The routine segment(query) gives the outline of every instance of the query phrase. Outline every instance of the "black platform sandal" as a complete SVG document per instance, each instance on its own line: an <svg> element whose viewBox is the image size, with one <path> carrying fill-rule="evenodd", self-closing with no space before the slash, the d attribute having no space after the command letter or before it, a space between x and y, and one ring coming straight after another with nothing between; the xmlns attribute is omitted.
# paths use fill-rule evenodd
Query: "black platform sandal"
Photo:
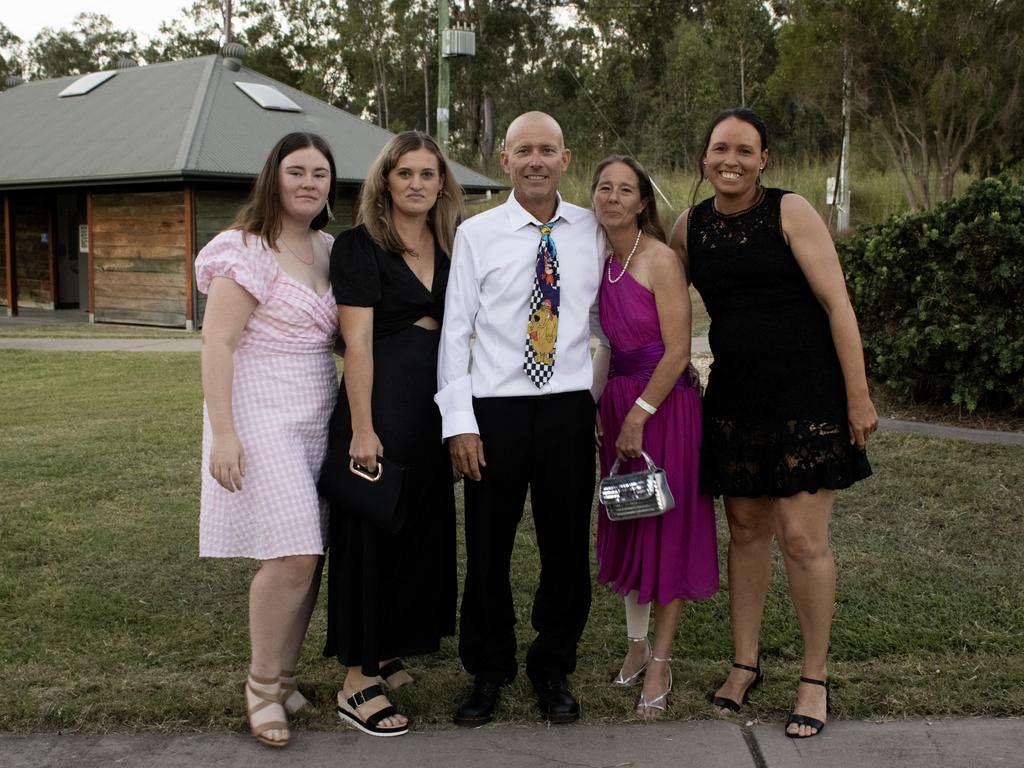
<svg viewBox="0 0 1024 768"><path fill-rule="evenodd" d="M739 712L742 705L746 704L750 692L756 688L765 678L758 659L758 663L756 667L736 662L732 663L732 667L755 673L755 678L747 687L744 691L741 702L737 702L729 698L716 696L713 694L709 697L710 702L714 707L722 709L728 709L735 713Z"/></svg>
<svg viewBox="0 0 1024 768"><path fill-rule="evenodd" d="M392 678L399 673L406 670L400 658L396 658L379 668L379 673L377 677L378 684L388 689L394 690L414 683L416 679L411 679L407 682L398 684L391 682Z"/></svg>
<svg viewBox="0 0 1024 768"><path fill-rule="evenodd" d="M822 721L812 717L793 713L787 720L785 733L788 738L809 738L822 734L826 724ZM799 681L803 683L823 686L826 691L826 714L830 713L830 680L821 680L800 676ZM788 725L807 726L816 729L815 733L803 735L796 733L790 733L788 730Z"/></svg>
<svg viewBox="0 0 1024 768"><path fill-rule="evenodd" d="M409 731L409 722L398 726L390 727L383 727L378 724L383 720L398 714L396 708L389 704L363 720L357 712L357 708L376 698L385 696L379 685L372 685L350 697L345 697L343 691L339 691L337 699L337 713L343 720L365 734L380 737L392 737L402 735Z"/></svg>

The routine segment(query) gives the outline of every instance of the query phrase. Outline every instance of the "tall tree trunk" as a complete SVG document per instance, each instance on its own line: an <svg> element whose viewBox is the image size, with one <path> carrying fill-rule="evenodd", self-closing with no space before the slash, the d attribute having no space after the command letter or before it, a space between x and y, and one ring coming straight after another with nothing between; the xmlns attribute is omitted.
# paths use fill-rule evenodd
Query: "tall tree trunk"
<svg viewBox="0 0 1024 768"><path fill-rule="evenodd" d="M494 104L493 97L490 93L485 91L483 99L482 114L482 140L480 144L480 168L485 171L488 162L492 156L495 148L495 139Z"/></svg>
<svg viewBox="0 0 1024 768"><path fill-rule="evenodd" d="M423 68L424 96L424 133L431 135L430 128L430 98L429 79L428 75L429 71L429 61L427 53L425 49L422 60Z"/></svg>
<svg viewBox="0 0 1024 768"><path fill-rule="evenodd" d="M740 87L740 104L745 107L747 105L745 87L745 46L742 40L740 41L739 52L739 65Z"/></svg>

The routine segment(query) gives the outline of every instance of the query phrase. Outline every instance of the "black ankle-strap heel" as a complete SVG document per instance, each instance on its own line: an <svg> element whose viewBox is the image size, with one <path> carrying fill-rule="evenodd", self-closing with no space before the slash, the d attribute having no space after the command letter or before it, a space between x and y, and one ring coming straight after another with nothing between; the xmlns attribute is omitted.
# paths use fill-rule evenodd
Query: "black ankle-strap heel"
<svg viewBox="0 0 1024 768"><path fill-rule="evenodd" d="M746 704L750 692L756 688L765 678L758 659L757 666L752 666L736 662L732 663L732 667L755 673L755 678L747 687L744 691L742 699L740 702L724 697L716 696L712 694L710 697L710 703L714 706L721 709L728 709L735 713L739 711L742 705Z"/></svg>
<svg viewBox="0 0 1024 768"><path fill-rule="evenodd" d="M790 715L787 720L785 733L788 738L809 738L821 734L825 727L825 722L809 716L796 714L795 713ZM826 692L826 713L830 714L830 692L831 680L822 680L800 676L798 680L802 683L817 685L824 687ZM816 729L815 733L801 735L798 733L790 733L787 726L794 725L803 725Z"/></svg>

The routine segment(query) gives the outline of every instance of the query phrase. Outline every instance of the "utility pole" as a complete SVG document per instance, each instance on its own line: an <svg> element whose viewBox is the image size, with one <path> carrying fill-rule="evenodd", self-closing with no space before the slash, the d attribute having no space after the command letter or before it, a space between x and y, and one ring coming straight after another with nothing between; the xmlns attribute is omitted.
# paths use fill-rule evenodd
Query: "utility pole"
<svg viewBox="0 0 1024 768"><path fill-rule="evenodd" d="M450 92L449 63L444 51L444 42L449 23L449 15L448 0L438 0L438 85L437 108L437 140L442 153L447 154L447 149L449 129L449 112Z"/></svg>
<svg viewBox="0 0 1024 768"><path fill-rule="evenodd" d="M226 45L232 41L232 0L222 0L223 28L223 45Z"/></svg>
<svg viewBox="0 0 1024 768"><path fill-rule="evenodd" d="M849 161L851 124L850 105L850 81L848 69L848 56L844 47L844 63L842 93L842 108L843 136L841 148L839 175L837 187L837 233L844 233L849 227L850 208Z"/></svg>
<svg viewBox="0 0 1024 768"><path fill-rule="evenodd" d="M449 130L449 103L450 99L449 58L470 57L475 55L475 33L467 28L449 29L449 7L448 0L438 0L438 85L437 108L437 141L442 152L447 153Z"/></svg>

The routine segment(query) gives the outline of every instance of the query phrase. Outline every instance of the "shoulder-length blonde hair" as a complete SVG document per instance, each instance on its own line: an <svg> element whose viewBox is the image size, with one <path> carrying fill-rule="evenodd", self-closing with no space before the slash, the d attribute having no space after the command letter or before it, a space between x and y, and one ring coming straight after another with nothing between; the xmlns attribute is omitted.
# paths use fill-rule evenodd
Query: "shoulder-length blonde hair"
<svg viewBox="0 0 1024 768"><path fill-rule="evenodd" d="M326 141L317 134L305 132L294 132L286 135L275 144L267 158L247 201L237 214L229 229L240 229L245 237L248 232L259 236L269 248L276 249L282 226L279 168L284 159L293 152L307 148L314 148L324 155L328 162L330 171L330 181L325 208L310 222L310 229L321 230L333 216L333 209L336 197L336 167L332 152Z"/></svg>
<svg viewBox="0 0 1024 768"><path fill-rule="evenodd" d="M372 164L361 190L357 223L363 224L373 239L386 250L400 254L407 249L395 228L392 213L392 201L388 193L387 178L402 156L408 152L425 149L436 155L441 182L440 195L428 214L428 223L439 246L450 257L456 230L464 216L462 189L455 180L443 154L433 138L419 131L405 131L394 136L385 146Z"/></svg>

